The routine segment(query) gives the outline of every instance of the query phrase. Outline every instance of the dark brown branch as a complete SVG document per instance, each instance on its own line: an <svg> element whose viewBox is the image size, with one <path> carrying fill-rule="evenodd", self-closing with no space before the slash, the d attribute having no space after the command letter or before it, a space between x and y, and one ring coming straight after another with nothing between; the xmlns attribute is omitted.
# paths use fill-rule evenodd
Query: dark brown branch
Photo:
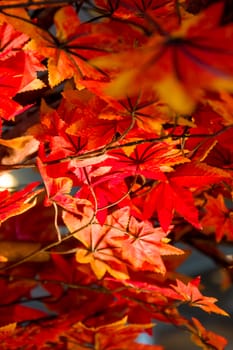
<svg viewBox="0 0 233 350"><path fill-rule="evenodd" d="M79 0L45 0L37 1L36 3L29 0L30 1L26 1L23 3L18 3L18 1L16 0L15 3L3 5L0 5L0 10L8 9L23 8L28 8L38 6L49 5L58 6L75 3L79 3Z"/></svg>
<svg viewBox="0 0 233 350"><path fill-rule="evenodd" d="M109 151L127 147L130 147L138 145L147 143L160 142L170 138L177 140L187 138L207 138L205 139L212 138L218 136L227 130L233 127L233 125L223 127L223 128L214 133L210 134L169 134L154 138L148 139L143 139L135 141L118 144L119 139L115 142L111 142L111 143L97 150L89 151L79 155L75 154L67 157L55 160L49 160L43 164L50 165L60 163L68 161L72 159L82 160L87 159L93 157L97 157L102 155ZM25 163L19 164L12 164L8 165L0 164L0 170L8 170L26 168L32 168L36 167L36 163Z"/></svg>
<svg viewBox="0 0 233 350"><path fill-rule="evenodd" d="M233 257L230 257L224 254L219 248L219 244L212 239L208 238L209 237L204 238L200 236L199 231L197 237L194 236L189 233L183 237L183 241L196 249L212 260L219 266L226 269L231 277L231 278L233 282Z"/></svg>

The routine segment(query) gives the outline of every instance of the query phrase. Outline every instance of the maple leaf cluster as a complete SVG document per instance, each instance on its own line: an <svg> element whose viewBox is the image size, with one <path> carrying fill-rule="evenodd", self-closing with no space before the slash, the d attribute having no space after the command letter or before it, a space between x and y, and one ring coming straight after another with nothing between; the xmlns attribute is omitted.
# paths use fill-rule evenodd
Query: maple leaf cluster
<svg viewBox="0 0 233 350"><path fill-rule="evenodd" d="M186 0L93 0L60 1L50 0L2 0L0 6L0 172L32 168L40 175L40 181L31 183L20 189L5 189L0 192L0 331L1 349L34 350L38 349L77 350L92 348L101 350L134 349L162 350L163 346L142 344L137 341L139 335L145 331L151 334L156 320L190 331L192 341L203 349L223 350L228 342L224 337L206 329L196 317L188 318L182 314L182 305L199 308L206 312L227 316L227 312L216 305L217 299L202 294L199 276L193 278L179 274L177 270L188 258L190 251L181 248L177 243L182 242L212 258L224 272L222 287L228 288L232 281L232 256L222 253L220 244L232 245L233 237L232 176L233 170L233 25L223 0L211 5L204 1Z"/></svg>

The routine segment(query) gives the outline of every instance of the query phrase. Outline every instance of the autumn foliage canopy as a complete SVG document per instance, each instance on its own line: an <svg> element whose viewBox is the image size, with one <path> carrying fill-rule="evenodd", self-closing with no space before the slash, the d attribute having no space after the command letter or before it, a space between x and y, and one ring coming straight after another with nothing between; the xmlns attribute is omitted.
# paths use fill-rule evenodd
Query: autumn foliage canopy
<svg viewBox="0 0 233 350"><path fill-rule="evenodd" d="M221 287L228 288L231 282L233 262L231 257L220 250L221 244L233 244L233 209L232 204L233 182L233 16L227 7L227 3L190 0L5 0L0 0L0 116L1 126L0 149L1 173L32 168L40 175L41 180L12 189L2 189L0 193L0 341L2 350L89 350L162 350L163 346L138 343L138 336L143 332L156 332L156 322L171 324L189 332L191 340L204 350L223 350L228 342L224 337L209 330L192 313L194 307L227 317L227 311L217 306L217 298L205 295L204 283L198 275L194 278L182 275L177 269L185 263L194 247L211 258L222 270ZM182 305L190 307L190 319L182 314Z"/></svg>

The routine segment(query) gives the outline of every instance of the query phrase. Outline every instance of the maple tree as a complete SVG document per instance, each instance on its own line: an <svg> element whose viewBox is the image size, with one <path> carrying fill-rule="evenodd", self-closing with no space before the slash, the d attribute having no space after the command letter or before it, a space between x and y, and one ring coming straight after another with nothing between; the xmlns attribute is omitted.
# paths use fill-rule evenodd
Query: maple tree
<svg viewBox="0 0 233 350"><path fill-rule="evenodd" d="M223 350L228 343L224 337L209 330L195 317L185 317L182 312L182 305L198 308L205 312L228 316L227 311L216 305L217 299L206 295L199 275L193 278L178 273L178 268L186 261L193 247L211 258L225 272L221 284L225 289L232 283L233 257L221 252L221 243L232 245L233 237L232 176L233 170L233 13L227 1L163 0L0 0L0 6L0 169L3 173L18 169L34 168L40 175L41 181L33 181L22 188L7 189L0 191L0 331L1 349L17 350L56 349L78 350L91 348L100 350L135 349L162 350L163 346L138 343L137 339L141 332L152 333L157 320L189 331L191 340L204 350ZM181 248L179 242L187 244L190 250Z"/></svg>

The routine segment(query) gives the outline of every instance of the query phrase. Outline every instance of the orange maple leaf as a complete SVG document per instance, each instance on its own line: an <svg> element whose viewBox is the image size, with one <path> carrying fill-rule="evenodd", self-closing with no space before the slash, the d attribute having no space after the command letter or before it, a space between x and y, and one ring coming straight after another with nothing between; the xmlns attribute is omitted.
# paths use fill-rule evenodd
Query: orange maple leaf
<svg viewBox="0 0 233 350"><path fill-rule="evenodd" d="M162 346L148 346L136 343L136 339L139 334L145 330L153 327L153 324L129 324L127 321L127 317L125 317L118 321L108 324L96 327L88 327L81 322L78 323L73 326L73 330L68 331L68 335L78 343L80 347L80 349L85 348L81 347L82 343L94 344L92 346L97 349L126 350L133 348L136 350L162 350Z"/></svg>
<svg viewBox="0 0 233 350"><path fill-rule="evenodd" d="M111 233L112 230L116 229L112 224L111 220L111 216L109 215L106 220L105 224L102 226L97 222L92 223L90 226L85 228L78 232L74 235L83 245L83 247L78 247L76 254L76 259L79 263L90 264L93 271L98 279L102 279L107 272L114 277L118 279L125 279L129 278L126 265L118 258L116 253L120 248L119 244L114 246L109 244L107 238ZM77 228L73 227L73 231ZM76 224L74 222L72 225Z"/></svg>
<svg viewBox="0 0 233 350"><path fill-rule="evenodd" d="M81 87L80 80L85 76L92 77L93 75L96 79L105 77L102 71L87 61L92 58L105 54L111 49L106 49L106 42L111 43L109 35L102 30L102 33L95 32L94 25L86 23L81 23L73 7L71 6L64 6L55 13L54 22L56 29L56 36L39 28L31 26L31 37L33 38L26 47L26 49L38 52L48 59L49 85L53 87L66 79L74 78L77 87ZM107 27L105 27L106 31L108 32ZM67 18L69 18L69 22L67 22ZM97 29L100 29L99 24Z"/></svg>
<svg viewBox="0 0 233 350"><path fill-rule="evenodd" d="M68 124L66 131L67 134L73 136L80 137L85 145L85 149L89 150L98 148L112 142L114 139L116 134L122 134L127 131L131 124L131 120L127 119L118 120L114 119L105 119L101 118L101 111L106 106L106 102L85 89L85 90L80 91L68 89L62 93L65 99L60 107L60 111L63 108L66 113L66 121Z"/></svg>
<svg viewBox="0 0 233 350"><path fill-rule="evenodd" d="M177 285L171 285L171 286L177 293L177 299L180 300L187 302L191 306L197 307L207 312L213 312L221 315L228 316L228 314L223 310L217 306L215 304L217 300L216 298L203 296L199 290L198 287L200 283L200 277L198 277L189 282L187 285L182 282L183 281L177 280Z"/></svg>
<svg viewBox="0 0 233 350"><path fill-rule="evenodd" d="M232 211L227 208L224 202L224 198L222 194L220 194L215 198L206 194L205 195L207 202L205 205L205 214L201 221L203 228L204 233L209 234L214 233L216 237L217 242L221 241L223 237L230 241L233 239L233 215Z"/></svg>
<svg viewBox="0 0 233 350"><path fill-rule="evenodd" d="M209 96L205 97L205 101L212 107L212 109L222 117L224 125L229 125L231 126L233 122L233 98L232 94L226 93L228 92L221 91L218 96L212 97L212 98Z"/></svg>
<svg viewBox="0 0 233 350"><path fill-rule="evenodd" d="M91 268L98 279L102 279L107 272L116 278L121 279L125 279L129 277L126 265L119 257L117 252L120 248L120 244L109 244L108 238L114 231L120 229L115 226L115 221L112 215L108 215L104 224L102 226L92 215L92 221L89 214L89 222L85 221L85 223L74 213L66 212L63 216L64 223L72 234L81 244L76 248L76 261L82 264L90 264Z"/></svg>
<svg viewBox="0 0 233 350"><path fill-rule="evenodd" d="M224 337L217 334L213 332L208 330L203 326L199 320L193 317L192 320L193 325L188 326L192 333L191 338L193 342L199 346L204 350L208 350L211 348L218 350L224 350L228 342L227 341Z"/></svg>
<svg viewBox="0 0 233 350"><path fill-rule="evenodd" d="M166 233L160 228L154 228L150 222L143 221L141 222L137 221L133 216L130 216L130 208L126 207L115 211L112 215L115 221L114 226L120 230L116 230L109 235L107 239L111 245L120 245L121 249L120 253L123 259L127 261L134 269L141 270L153 271L161 274L165 274L166 270L163 260L163 255L178 255L183 254L183 251L168 244L169 240Z"/></svg>
<svg viewBox="0 0 233 350"><path fill-rule="evenodd" d="M63 108L57 110L52 108L48 106L44 100L42 99L40 113L41 111L40 123L33 125L29 130L29 134L34 136L40 143L39 154L40 158L46 161L53 160L57 160L72 155L76 154L84 148L85 142L76 136L68 135L66 132L68 125L61 116L64 113L68 114L68 110Z"/></svg>

